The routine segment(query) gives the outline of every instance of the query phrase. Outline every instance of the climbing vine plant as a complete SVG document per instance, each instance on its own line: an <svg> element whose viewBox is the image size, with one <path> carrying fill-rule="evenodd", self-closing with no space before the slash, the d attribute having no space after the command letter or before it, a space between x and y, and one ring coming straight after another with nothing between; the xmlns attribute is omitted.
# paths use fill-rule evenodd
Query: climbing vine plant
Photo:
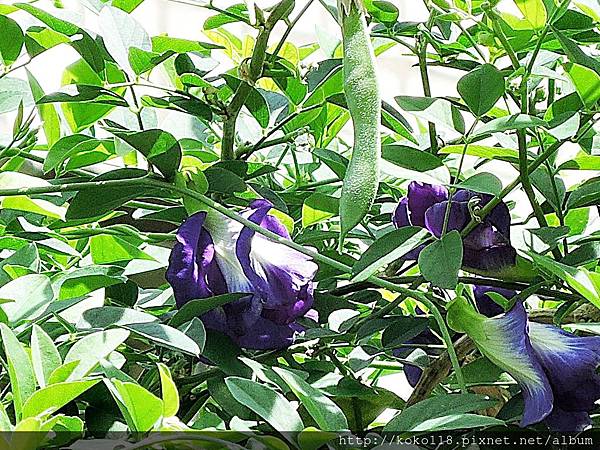
<svg viewBox="0 0 600 450"><path fill-rule="evenodd" d="M194 440L209 448L344 448L343 433L381 437L390 431L406 437L442 431L458 438L466 433L519 430L575 432L594 426L600 390L600 273L598 103L600 99L599 4L593 0L427 0L421 1L340 0L286 0L268 5L193 2L184 8L204 19L197 41L167 34L150 36L137 15L143 0L0 3L0 426L3 431L38 431L18 448L57 447L90 438L121 439L134 449L175 440ZM328 29L315 31L307 45L294 44L295 31L312 17L326 18ZM410 21L402 14L413 7L423 9L422 21ZM74 57L69 64L54 56L67 49ZM60 73L60 87L47 80L51 71ZM419 81L407 86L401 81L414 73ZM183 8L175 2L160 7Z"/></svg>

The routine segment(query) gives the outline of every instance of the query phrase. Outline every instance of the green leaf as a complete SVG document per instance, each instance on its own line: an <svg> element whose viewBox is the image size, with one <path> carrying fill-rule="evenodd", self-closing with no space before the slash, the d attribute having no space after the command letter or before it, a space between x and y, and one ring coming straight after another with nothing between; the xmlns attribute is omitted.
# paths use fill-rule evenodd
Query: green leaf
<svg viewBox="0 0 600 450"><path fill-rule="evenodd" d="M420 227L404 227L392 231L378 238L363 254L360 258L353 266L352 271L354 276L352 282L359 282L365 280L375 273L379 269L400 258L415 248L429 235L428 231Z"/></svg>
<svg viewBox="0 0 600 450"><path fill-rule="evenodd" d="M30 106L34 103L29 85L26 81L16 78L6 76L0 79L0 114L2 114L13 111L18 109L20 104L22 103L24 108Z"/></svg>
<svg viewBox="0 0 600 450"><path fill-rule="evenodd" d="M164 53L168 52L181 53L195 52L208 55L212 49L221 49L224 47L210 43L201 42L193 40L190 40L161 35L162 36L155 36L151 38L152 44L152 51L158 53Z"/></svg>
<svg viewBox="0 0 600 450"><path fill-rule="evenodd" d="M78 365L80 361L72 361L66 364L61 365L52 371L48 379L48 386L56 383L65 382L69 377Z"/></svg>
<svg viewBox="0 0 600 450"><path fill-rule="evenodd" d="M569 77L575 86L576 90L586 107L591 108L595 105L600 98L600 76L593 70L587 67L574 63L568 63L563 66Z"/></svg>
<svg viewBox="0 0 600 450"><path fill-rule="evenodd" d="M121 96L116 93L98 86L81 84L75 85L71 84L63 87L61 91L46 95L39 100L36 104L55 103L91 103L118 106L128 106L127 101Z"/></svg>
<svg viewBox="0 0 600 450"><path fill-rule="evenodd" d="M42 22L55 31L70 36L75 35L80 29L78 26L58 18L45 11L30 4L24 3L16 3L15 6L27 12Z"/></svg>
<svg viewBox="0 0 600 450"><path fill-rule="evenodd" d="M247 296L245 293L233 293L231 294L226 294L200 299L194 299L184 304L172 317L169 323L171 326L177 328L181 325L189 321L195 317L199 317L209 311L220 307Z"/></svg>
<svg viewBox="0 0 600 450"><path fill-rule="evenodd" d="M132 431L145 432L151 430L154 425L162 416L163 408L163 401L137 383L125 382L115 379L110 381L106 381L107 386L115 399L121 411Z"/></svg>
<svg viewBox="0 0 600 450"><path fill-rule="evenodd" d="M45 413L45 415L51 414L75 399L101 380L97 379L95 380L87 380L57 383L43 388L35 392L27 401L23 407L23 418L34 417Z"/></svg>
<svg viewBox="0 0 600 450"><path fill-rule="evenodd" d="M269 124L270 116L270 111L266 100L260 92L260 91L252 86L248 85L249 93L246 100L245 105L262 128L266 128ZM223 77L230 88L234 91L236 91L241 83L247 84L246 82L227 74L222 74Z"/></svg>
<svg viewBox="0 0 600 450"><path fill-rule="evenodd" d="M429 320L424 317L402 316L400 317L395 317L390 325L384 329L381 339L382 345L386 348L397 348L419 334L427 328L429 324Z"/></svg>
<svg viewBox="0 0 600 450"><path fill-rule="evenodd" d="M505 94L505 82L504 77L500 71L490 64L483 64L462 77L459 81L457 87L458 91L465 102L475 116L480 117L492 109L497 102Z"/></svg>
<svg viewBox="0 0 600 450"><path fill-rule="evenodd" d="M600 63L597 59L586 54L575 41L567 37L557 29L553 28L553 33L558 39L563 50L568 57L570 62L584 66L593 70L598 74L600 74Z"/></svg>
<svg viewBox="0 0 600 450"><path fill-rule="evenodd" d="M83 329L92 328L103 329L116 326L137 323L156 322L158 318L150 314L132 309L114 306L101 306L103 307L92 308L84 311L81 318L77 324L77 329Z"/></svg>
<svg viewBox="0 0 600 450"><path fill-rule="evenodd" d="M246 184L243 179L233 172L221 167L212 166L206 169L204 172L209 185L209 191L218 193L229 194L233 194L237 192L244 192L247 188Z"/></svg>
<svg viewBox="0 0 600 450"><path fill-rule="evenodd" d="M152 51L152 43L149 36L141 25L132 16L121 10L110 6L105 6L100 12L98 18L98 22L105 46L108 51L121 68L131 73L133 70L129 61L129 50L133 47L146 51Z"/></svg>
<svg viewBox="0 0 600 450"><path fill-rule="evenodd" d="M159 363L157 364L161 381L161 390L163 405L163 417L168 417L175 416L179 409L179 396L177 388L172 378L169 368L165 364Z"/></svg>
<svg viewBox="0 0 600 450"><path fill-rule="evenodd" d="M191 339L197 344L200 354L203 354L206 342L206 331L203 321L196 317L195 317L189 321L179 327L178 326L178 330Z"/></svg>
<svg viewBox="0 0 600 450"><path fill-rule="evenodd" d="M16 420L19 421L22 416L22 409L24 404L34 392L36 387L33 367L29 357L11 329L3 323L0 323L0 333L5 352L11 389L13 397L13 403L15 411Z"/></svg>
<svg viewBox="0 0 600 450"><path fill-rule="evenodd" d="M387 24L393 24L398 20L399 12L398 8L394 4L387 1L375 0L366 0L365 4L367 11L371 17L380 23Z"/></svg>
<svg viewBox="0 0 600 450"><path fill-rule="evenodd" d="M83 219L97 217L113 211L129 201L148 194L153 191L140 185L138 186L126 186L116 187L104 186L98 182L98 186L92 189L78 192L71 201L65 217L70 220ZM138 169L133 169L125 168L107 172L91 179L97 182L108 180L128 179L132 178L143 177L146 175L146 171Z"/></svg>
<svg viewBox="0 0 600 450"><path fill-rule="evenodd" d="M85 336L74 344L69 350L64 359L64 365L74 361L80 362L67 379L69 381L76 381L86 376L99 364L100 360L104 359L111 353L129 337L129 331L121 329L111 329L109 330L96 332Z"/></svg>
<svg viewBox="0 0 600 450"><path fill-rule="evenodd" d="M66 136L55 143L50 149L44 162L44 172L48 172L54 170L60 173L64 162L68 161L64 169L72 168L76 166L87 158L91 158L91 164L104 161L112 156L116 155L114 141L111 139L96 139L90 136L79 134L75 134ZM43 107L49 105L39 105Z"/></svg>
<svg viewBox="0 0 600 450"><path fill-rule="evenodd" d="M451 145L443 147L440 151L441 154L462 154L464 151L466 155L493 160L497 159L514 163L518 163L519 154L517 149L509 149L501 147L495 147L480 145L475 145L471 144L467 146L466 151L464 143L458 145Z"/></svg>
<svg viewBox="0 0 600 450"><path fill-rule="evenodd" d="M132 147L139 151L154 165L159 169L165 177L173 178L178 171L181 160L181 148L178 142L173 135L165 131L158 129L154 129L137 132L123 131L111 129L110 132L126 142Z"/></svg>
<svg viewBox="0 0 600 450"><path fill-rule="evenodd" d="M596 205L600 203L600 178L592 178L583 183L573 191L569 195L567 203L568 209L573 209L588 206Z"/></svg>
<svg viewBox="0 0 600 450"><path fill-rule="evenodd" d="M319 390L313 387L293 372L277 367L273 367L273 371L279 375L301 402L315 421L321 430L326 431L342 431L348 429L348 423L341 409L331 400L327 397Z"/></svg>
<svg viewBox="0 0 600 450"><path fill-rule="evenodd" d="M419 267L424 278L436 286L446 289L454 289L458 282L458 273L462 264L463 252L462 240L459 231L453 230L446 234L440 239L424 248L419 255L418 260Z"/></svg>
<svg viewBox="0 0 600 450"><path fill-rule="evenodd" d="M3 304L2 308L11 324L18 324L22 321L27 320L31 321L38 317L51 302L54 298L54 294L50 280L46 275L38 274L28 274L20 277L0 287L0 299L8 299L13 302Z"/></svg>
<svg viewBox="0 0 600 450"><path fill-rule="evenodd" d="M170 57L173 53L167 52L163 54L147 51L133 47L129 48L129 62L135 74L140 75L150 71Z"/></svg>
<svg viewBox="0 0 600 450"><path fill-rule="evenodd" d="M461 133L465 133L465 125L464 120L458 108L446 100L426 97L397 96L395 99L401 109L412 114L417 117L441 126L450 130L455 130Z"/></svg>
<svg viewBox="0 0 600 450"><path fill-rule="evenodd" d="M443 166L443 161L438 157L430 153L407 146L396 144L382 145L382 155L383 159L405 169L421 172L427 172Z"/></svg>
<svg viewBox="0 0 600 450"><path fill-rule="evenodd" d="M52 339L45 333L43 329L36 324L32 326L31 343L31 352L32 364L35 376L40 387L45 387L48 383L51 373L62 364L62 359Z"/></svg>
<svg viewBox="0 0 600 450"><path fill-rule="evenodd" d="M54 290L59 292L58 296L59 300L73 299L75 297L83 296L100 288L105 288L117 284L125 283L126 279L122 276L123 269L115 266L107 266L89 265L69 271L59 273L53 280Z"/></svg>
<svg viewBox="0 0 600 450"><path fill-rule="evenodd" d="M385 426L384 431L388 432L431 432L502 424L505 423L495 418L466 414L470 412L489 408L497 404L496 400L492 400L484 395L470 394L441 394L425 400L407 408L395 417Z"/></svg>
<svg viewBox="0 0 600 450"><path fill-rule="evenodd" d="M575 268L558 262L546 257L531 253L535 264L551 274L566 282L572 288L580 294L596 307L600 309L600 273L590 271L583 267L579 268Z"/></svg>
<svg viewBox="0 0 600 450"><path fill-rule="evenodd" d="M494 175L486 172L478 173L472 176L458 184L457 187L470 190L477 192L490 194L495 196L502 191L502 183L500 179Z"/></svg>
<svg viewBox="0 0 600 450"><path fill-rule="evenodd" d="M230 6L225 9L229 14L220 13L213 16L207 18L203 25L203 30L209 30L218 28L225 24L238 22L241 21L249 21L248 11L246 5L243 3ZM238 17L231 17L236 16Z"/></svg>
<svg viewBox="0 0 600 450"><path fill-rule="evenodd" d="M90 252L92 257L92 261L96 264L107 264L130 261L134 259L156 261L151 256L125 240L116 236L108 235L97 235L90 238Z"/></svg>
<svg viewBox="0 0 600 450"><path fill-rule="evenodd" d="M514 0L515 3L524 16L526 20L530 23L532 27L536 29L543 28L546 24L548 18L545 6L543 0Z"/></svg>
<svg viewBox="0 0 600 450"><path fill-rule="evenodd" d="M144 323L121 324L120 326L132 332L150 340L157 344L195 356L199 356L200 350L197 343L180 331L170 326L155 322L142 322Z"/></svg>
<svg viewBox="0 0 600 450"><path fill-rule="evenodd" d="M206 122L212 121L212 111L208 104L196 98L191 99L186 97L175 95L160 97L146 96L142 96L142 105L155 108L167 109L185 113L196 117Z"/></svg>
<svg viewBox="0 0 600 450"><path fill-rule="evenodd" d="M10 18L4 15L0 15L0 58L5 66L9 66L16 61L20 54L24 43L24 34L17 22Z"/></svg>
<svg viewBox="0 0 600 450"><path fill-rule="evenodd" d="M328 149L316 148L311 152L318 158L325 163L340 179L344 178L349 161L338 153Z"/></svg>
<svg viewBox="0 0 600 450"><path fill-rule="evenodd" d="M548 124L543 120L534 116L523 114L515 114L517 115L506 116L491 120L475 131L474 136L481 136L494 133L531 128L542 127L547 128Z"/></svg>
<svg viewBox="0 0 600 450"><path fill-rule="evenodd" d="M107 64L102 79L86 61L82 60L78 60L66 68L63 74L62 81L62 85L93 85L101 88L105 82L114 83L120 83L125 81L124 73L113 64ZM61 106L66 120L73 132L78 132L83 130L94 124L114 109L114 106L94 103L63 103ZM113 91L118 94L125 93L125 88L115 88Z"/></svg>
<svg viewBox="0 0 600 450"><path fill-rule="evenodd" d="M339 211L339 198L319 193L314 193L305 200L302 207L302 226L305 228L326 221L331 218L337 216Z"/></svg>
<svg viewBox="0 0 600 450"><path fill-rule="evenodd" d="M299 432L303 430L304 426L300 417L294 408L285 397L268 387L247 379L236 377L229 377L224 380L227 387L235 399L253 411L265 420L276 430L282 430L294 432Z"/></svg>
<svg viewBox="0 0 600 450"><path fill-rule="evenodd" d="M60 119L54 105L46 104L38 104L37 109L43 123L42 125L48 146L51 146L60 139L61 134ZM36 78L27 69L26 71L33 99L37 102L44 97L44 93Z"/></svg>

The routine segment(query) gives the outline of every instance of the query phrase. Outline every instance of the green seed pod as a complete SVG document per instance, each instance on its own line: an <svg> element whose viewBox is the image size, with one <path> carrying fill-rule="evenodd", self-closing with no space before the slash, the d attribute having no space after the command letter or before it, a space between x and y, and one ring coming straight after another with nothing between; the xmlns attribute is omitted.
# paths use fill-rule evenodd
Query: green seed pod
<svg viewBox="0 0 600 450"><path fill-rule="evenodd" d="M341 246L344 236L362 220L372 206L378 190L381 144L379 131L381 116L381 102L375 67L375 58L360 0L342 0L338 3L341 18L344 56L343 63L344 89L349 112L352 118L354 133L354 142L352 156L344 180L340 205L341 234L340 241Z"/></svg>

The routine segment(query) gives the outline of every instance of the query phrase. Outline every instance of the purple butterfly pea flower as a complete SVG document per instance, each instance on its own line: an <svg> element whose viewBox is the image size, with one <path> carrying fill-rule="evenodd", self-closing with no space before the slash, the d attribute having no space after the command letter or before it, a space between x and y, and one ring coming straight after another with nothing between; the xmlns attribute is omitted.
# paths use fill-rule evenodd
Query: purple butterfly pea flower
<svg viewBox="0 0 600 450"><path fill-rule="evenodd" d="M589 414L595 407L595 402L600 399L600 376L596 372L600 362L600 337L579 337L552 325L540 324L528 321L526 310L521 302L517 302L509 312L490 319L479 313L463 298L458 298L449 308L447 320L450 326L458 332L465 332L474 342L481 352L495 364L510 374L520 384L524 400L524 411L520 426L524 427L543 421L552 431L567 432L580 432L591 423Z"/></svg>
<svg viewBox="0 0 600 450"><path fill-rule="evenodd" d="M199 212L189 217L180 227L177 233L177 242L171 253L166 278L172 287L178 308L193 299L199 299L227 293L248 293L246 297L210 311L201 317L206 327L226 334L241 347L251 349L272 349L285 348L293 342L294 335L303 329L295 321L309 311L313 303L313 279L318 267L310 258L282 244L274 242L235 221L217 213ZM289 233L277 218L268 214L272 206L267 200L257 200L239 214L256 224L289 240Z"/></svg>
<svg viewBox="0 0 600 450"><path fill-rule="evenodd" d="M516 252L510 243L510 213L507 206L502 202L496 206L480 224L463 239L463 266L478 270L498 270L516 263ZM448 190L444 187L412 181L409 186L407 196L401 199L393 214L392 220L397 229L406 226L417 226L425 228L438 238L441 236L449 198ZM485 206L493 197L488 194L481 194L466 190L457 190L452 197L447 227L448 231L456 230L461 232L471 220L471 214L469 208L469 203L478 199L479 206ZM405 255L404 259L417 259L423 245Z"/></svg>

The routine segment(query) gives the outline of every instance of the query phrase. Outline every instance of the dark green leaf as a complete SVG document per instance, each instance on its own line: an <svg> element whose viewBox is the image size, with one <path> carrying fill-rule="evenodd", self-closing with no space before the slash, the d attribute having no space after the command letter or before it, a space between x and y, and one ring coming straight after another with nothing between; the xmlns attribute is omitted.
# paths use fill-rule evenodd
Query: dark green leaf
<svg viewBox="0 0 600 450"><path fill-rule="evenodd" d="M458 231L454 230L449 232L440 239L424 248L419 255L418 259L419 267L424 278L428 281L441 288L452 289L456 287L458 280L458 273L462 264L463 251L462 240Z"/></svg>
<svg viewBox="0 0 600 450"><path fill-rule="evenodd" d="M232 194L236 192L244 192L246 189L246 184L238 175L228 170L218 167L210 167L204 171L204 173L209 184L209 191L214 192Z"/></svg>
<svg viewBox="0 0 600 450"><path fill-rule="evenodd" d="M354 282L364 281L382 267L402 257L415 248L429 235L428 231L420 227L404 227L385 234L374 242L354 265L352 269Z"/></svg>
<svg viewBox="0 0 600 450"><path fill-rule="evenodd" d="M276 430L282 430L300 432L304 427L300 417L292 405L280 394L268 387L252 381L237 377L230 377L225 379L225 382L232 395L241 403L253 411L265 420Z"/></svg>
<svg viewBox="0 0 600 450"><path fill-rule="evenodd" d="M122 131L115 129L109 129L111 133L123 140L132 147L144 155L153 165L157 167L164 176L168 178L173 178L178 171L182 155L181 147L173 135L168 132L158 129L145 130L140 132Z"/></svg>
<svg viewBox="0 0 600 450"><path fill-rule="evenodd" d="M67 219L71 220L98 217L113 211L127 202L134 199L151 193L152 189L144 188L142 184L135 186L123 186L117 187L105 186L100 183L92 189L78 192L72 200L66 214ZM93 181L115 180L142 177L146 175L145 171L138 169L118 169L95 177Z"/></svg>
<svg viewBox="0 0 600 450"><path fill-rule="evenodd" d="M169 323L171 326L177 328L181 325L189 321L195 317L199 317L212 309L218 308L247 296L247 294L241 293L236 293L232 294L225 294L207 298L199 299L195 299L185 303L176 313L171 319Z"/></svg>
<svg viewBox="0 0 600 450"><path fill-rule="evenodd" d="M39 104L50 103L91 103L115 106L128 106L127 102L123 97L116 93L98 86L92 85L79 84L75 85L68 85L63 87L62 91L46 95L36 102Z"/></svg>
<svg viewBox="0 0 600 450"><path fill-rule="evenodd" d="M17 22L10 18L4 15L0 15L0 58L3 62L5 66L9 66L16 61L19 56L24 43L24 34Z"/></svg>
<svg viewBox="0 0 600 450"><path fill-rule="evenodd" d="M442 160L433 154L410 147L398 144L382 145L382 155L383 159L403 168L420 172L426 172L443 166Z"/></svg>
<svg viewBox="0 0 600 450"><path fill-rule="evenodd" d="M467 413L492 407L498 402L485 396L474 394L442 394L422 401L405 409L385 426L384 430L392 432L428 432L477 427L482 426L504 424L500 420L489 417L472 415Z"/></svg>
<svg viewBox="0 0 600 450"><path fill-rule="evenodd" d="M502 183L499 178L492 174L486 172L482 172L474 175L460 183L456 186L465 189L466 189L481 193L485 193L493 195L498 195L502 190Z"/></svg>
<svg viewBox="0 0 600 450"><path fill-rule="evenodd" d="M490 64L483 64L462 77L459 81L457 87L459 93L467 105L476 116L480 117L489 111L505 93L505 84L504 77L500 71Z"/></svg>

